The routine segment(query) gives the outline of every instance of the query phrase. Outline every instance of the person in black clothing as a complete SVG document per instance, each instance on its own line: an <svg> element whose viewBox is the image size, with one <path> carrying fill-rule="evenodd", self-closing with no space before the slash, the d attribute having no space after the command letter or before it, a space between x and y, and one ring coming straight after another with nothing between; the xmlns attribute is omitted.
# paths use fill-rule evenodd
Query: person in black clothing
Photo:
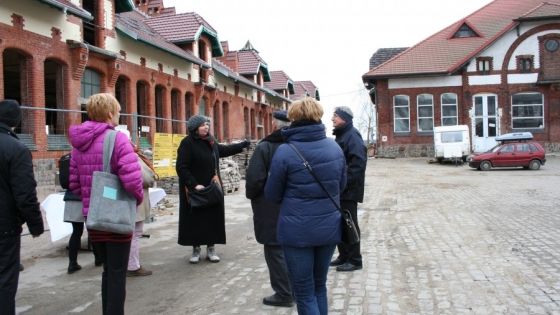
<svg viewBox="0 0 560 315"><path fill-rule="evenodd" d="M275 130L261 141L256 147L251 158L247 169L246 178L246 197L251 200L253 212L253 218L256 241L264 245L264 255L269 271L270 280L271 286L276 294L263 298L264 305L292 307L294 303L290 281L287 272L282 247L277 243L276 234L277 223L280 210L280 206L272 203L265 198L263 190L266 183L271 162L275 152L280 145L284 143L281 133L281 129L290 125L290 121L287 116L287 111L283 110L273 113L273 123Z"/></svg>
<svg viewBox="0 0 560 315"><path fill-rule="evenodd" d="M66 191L63 199L65 203L64 214L64 222L71 223L73 230L68 245L69 263L68 270L68 274L72 274L77 271L82 269L77 260L79 251L81 247L81 239L83 234L85 218L83 215L83 204L81 198L73 193L69 188L70 176L70 161L71 155L68 154L61 157L59 161L59 178L60 186ZM95 249L92 243L90 243L95 257L95 266L101 266L102 262Z"/></svg>
<svg viewBox="0 0 560 315"><path fill-rule="evenodd" d="M339 107L335 107L332 119L334 130L335 140L343 150L346 161L347 169L347 184L341 195L341 208L349 210L359 234L360 232L357 213L357 203L363 202L365 178L365 173L367 161L367 150L360 132L353 125L353 114L351 109L345 105ZM336 271L352 271L362 269L362 256L360 250L360 243L354 244L346 244L341 242L337 246L339 254L337 258L331 262L331 266L337 266Z"/></svg>
<svg viewBox="0 0 560 315"><path fill-rule="evenodd" d="M18 286L20 267L20 256L22 225L26 223L30 233L34 238L40 236L44 231L44 226L36 191L37 184L34 177L31 151L19 140L13 129L20 124L22 115L19 103L14 100L1 100L0 105L0 233L0 315L15 315L15 299Z"/></svg>
<svg viewBox="0 0 560 315"><path fill-rule="evenodd" d="M195 264L200 261L201 245L207 245L207 252L206 259L214 263L218 263L220 259L215 250L215 244L226 244L225 213L223 198L220 203L201 210L192 210L187 198L185 187L190 191L199 190L210 184L214 174L220 178L219 158L241 153L243 149L248 147L251 143L245 140L239 143L224 145L219 144L209 132L209 121L207 117L202 115L195 115L190 118L187 124L189 135L182 140L177 151L176 169L179 180L179 211L178 243L183 246L193 246L193 252L188 262Z"/></svg>

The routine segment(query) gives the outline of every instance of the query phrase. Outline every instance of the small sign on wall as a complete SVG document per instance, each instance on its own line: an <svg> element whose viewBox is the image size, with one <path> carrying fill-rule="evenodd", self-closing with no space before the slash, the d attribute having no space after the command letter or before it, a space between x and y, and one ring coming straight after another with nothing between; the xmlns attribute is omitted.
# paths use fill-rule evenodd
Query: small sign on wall
<svg viewBox="0 0 560 315"><path fill-rule="evenodd" d="M387 140L387 136L382 136L382 142L386 142Z"/></svg>
<svg viewBox="0 0 560 315"><path fill-rule="evenodd" d="M141 128L141 132L150 132L150 127L148 126L142 126Z"/></svg>

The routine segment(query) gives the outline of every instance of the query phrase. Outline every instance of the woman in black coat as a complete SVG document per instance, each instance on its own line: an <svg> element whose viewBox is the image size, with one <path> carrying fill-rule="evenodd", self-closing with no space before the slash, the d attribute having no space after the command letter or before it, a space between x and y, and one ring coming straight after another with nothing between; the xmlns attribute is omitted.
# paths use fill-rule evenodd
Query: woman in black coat
<svg viewBox="0 0 560 315"><path fill-rule="evenodd" d="M201 115L195 115L189 119L188 124L189 135L183 139L177 151L176 169L179 179L180 194L178 244L185 246L193 246L193 252L189 263L198 263L200 259L200 245L207 245L207 259L213 262L219 262L221 258L215 253L214 244L226 244L224 202L204 209L192 210L186 196L185 187L190 191L202 189L209 184L216 173L220 178L219 158L233 155L242 152L243 148L248 147L249 142L245 141L227 146L216 143L214 138L209 132L208 118Z"/></svg>

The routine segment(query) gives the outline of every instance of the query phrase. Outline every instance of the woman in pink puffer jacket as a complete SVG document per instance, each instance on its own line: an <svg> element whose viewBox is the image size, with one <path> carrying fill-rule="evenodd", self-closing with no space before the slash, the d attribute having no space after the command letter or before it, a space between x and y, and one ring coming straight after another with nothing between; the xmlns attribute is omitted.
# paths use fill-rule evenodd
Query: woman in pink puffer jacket
<svg viewBox="0 0 560 315"><path fill-rule="evenodd" d="M106 132L118 125L121 107L113 95L105 93L91 95L86 105L86 110L91 121L87 121L79 126L73 126L69 128L70 139L73 146L70 163L70 183L69 188L80 197L83 203L83 215L87 218L89 208L93 175L93 171L103 171L103 142ZM103 314L124 314L124 307L126 292L126 276L132 233L126 234L120 234L88 229L88 234L103 264L102 283L101 290L102 296ZM141 170L136 154L127 136L120 132L116 135L114 150L111 161L111 173L119 176L125 189L137 200L137 206L143 202L143 185Z"/></svg>

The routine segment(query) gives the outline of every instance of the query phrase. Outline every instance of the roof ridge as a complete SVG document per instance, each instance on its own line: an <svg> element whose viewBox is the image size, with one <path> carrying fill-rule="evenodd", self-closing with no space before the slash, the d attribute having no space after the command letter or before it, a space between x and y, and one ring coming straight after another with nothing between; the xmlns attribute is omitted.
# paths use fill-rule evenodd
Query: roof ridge
<svg viewBox="0 0 560 315"><path fill-rule="evenodd" d="M534 8L530 10L524 14L519 17L524 17L529 15L534 12L546 5L548 5L559 6L560 8L560 3L554 3L547 1L543 1L543 2Z"/></svg>
<svg viewBox="0 0 560 315"><path fill-rule="evenodd" d="M546 4L548 3L546 2L542 2L542 3L538 5L534 8L525 13L526 14L521 15L521 17L523 17L528 15L534 12L545 5Z"/></svg>
<svg viewBox="0 0 560 315"><path fill-rule="evenodd" d="M224 63L220 61L216 58L212 58L213 62L217 62L219 66L220 66L234 73L235 73L235 71Z"/></svg>
<svg viewBox="0 0 560 315"><path fill-rule="evenodd" d="M400 52L386 61L382 63L376 67L369 70L368 73L374 70L375 69L380 68L383 64L387 63L392 60L395 59L413 47L399 47L397 48L379 48L378 51L381 49L404 49L404 50Z"/></svg>
<svg viewBox="0 0 560 315"><path fill-rule="evenodd" d="M460 19L446 27L426 38L416 44L412 46L375 68L368 71L365 75L366 75L374 70L378 70L381 69L389 64L389 61L393 61L398 59L405 55L414 51L422 44L430 40L435 37L440 35L444 32L462 22L468 20L468 18L483 10L496 1L493 1L476 10L467 16Z"/></svg>

